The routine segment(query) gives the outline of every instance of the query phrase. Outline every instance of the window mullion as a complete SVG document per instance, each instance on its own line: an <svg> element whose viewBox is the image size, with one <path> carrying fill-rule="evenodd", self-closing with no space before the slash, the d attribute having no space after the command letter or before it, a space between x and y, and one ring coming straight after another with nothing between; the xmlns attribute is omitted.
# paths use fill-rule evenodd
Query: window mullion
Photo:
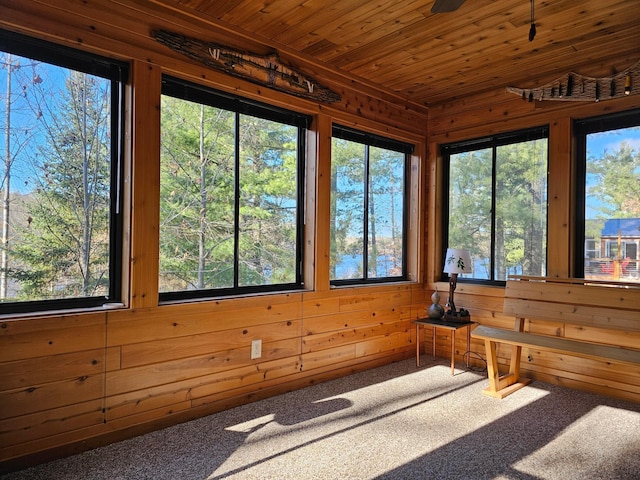
<svg viewBox="0 0 640 480"><path fill-rule="evenodd" d="M363 278L368 280L368 267L369 227L369 153L370 147L365 144L364 155L364 199L363 232Z"/></svg>
<svg viewBox="0 0 640 480"><path fill-rule="evenodd" d="M491 215L490 256L490 280L496 280L496 274L495 270L496 266L496 250L495 252L496 244L496 197L497 175L496 169L497 165L497 148L495 144L492 147L492 180L491 203Z"/></svg>
<svg viewBox="0 0 640 480"><path fill-rule="evenodd" d="M240 133L240 114L235 111L235 136L234 141L235 145L234 160L234 171L235 169L234 183L234 263L233 284L234 288L238 288L239 284L239 263L240 215Z"/></svg>

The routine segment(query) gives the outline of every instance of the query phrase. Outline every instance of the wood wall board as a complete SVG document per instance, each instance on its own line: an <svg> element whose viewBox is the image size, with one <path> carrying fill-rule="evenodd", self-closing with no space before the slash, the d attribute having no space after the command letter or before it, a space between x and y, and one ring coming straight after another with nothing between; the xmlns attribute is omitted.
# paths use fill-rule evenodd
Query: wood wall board
<svg viewBox="0 0 640 480"><path fill-rule="evenodd" d="M113 417L104 424L103 435L113 432L122 431L138 426L168 419L181 413L186 414L192 409L193 405L189 399L185 401L171 404L166 406L162 406L154 409L144 410L122 417Z"/></svg>
<svg viewBox="0 0 640 480"><path fill-rule="evenodd" d="M169 384L152 387L136 392L128 392L108 397L106 414L109 421L163 408L168 408L172 405L189 401L194 406L199 406L223 399L235 397L267 386L283 383L287 378L298 374L300 362L298 357L286 357L278 359L225 371Z"/></svg>
<svg viewBox="0 0 640 480"><path fill-rule="evenodd" d="M305 294L305 299L302 305L303 318L307 319L313 317L330 315L339 312L339 305L340 299L339 295L335 295L333 291L326 290L327 294L325 295L315 295Z"/></svg>
<svg viewBox="0 0 640 480"><path fill-rule="evenodd" d="M156 411L163 408L169 408L174 405L181 405L191 401L190 394L191 388L199 382L206 381L201 378L184 380L179 382L146 388L145 390L125 393L113 395L106 398L105 417L109 423L115 420L134 416L149 411Z"/></svg>
<svg viewBox="0 0 640 480"><path fill-rule="evenodd" d="M583 341L598 342L617 345L630 348L639 348L640 344L640 332L629 330L622 333L605 328L589 327L582 325L565 324L565 333L567 337Z"/></svg>
<svg viewBox="0 0 640 480"><path fill-rule="evenodd" d="M397 332L390 335L371 339L363 342L358 342L355 346L355 356L358 358L369 356L376 354L386 354L397 351L402 352L412 351L413 349L410 343L411 334L408 332Z"/></svg>
<svg viewBox="0 0 640 480"><path fill-rule="evenodd" d="M10 390L20 388L26 388L35 385L73 378L77 378L87 375L96 375L102 373L105 368L105 351L103 347L102 349L66 353L42 357L30 358L8 362L0 363L0 390Z"/></svg>
<svg viewBox="0 0 640 480"><path fill-rule="evenodd" d="M392 312L396 310L396 305L407 305L411 303L411 292L406 286L398 287L398 291L392 291L385 294L374 294L367 292L362 292L351 295L347 295L339 297L339 312L343 313L347 312L364 311L374 311L378 309L390 308ZM402 312L398 311L399 315Z"/></svg>
<svg viewBox="0 0 640 480"><path fill-rule="evenodd" d="M227 397L229 391L225 394L216 394L194 400L194 404L198 403L198 407L203 407L215 411L224 408L229 408L238 404L254 401L274 395L285 393L291 390L293 381L294 388L299 388L323 382L341 376L361 371L388 363L389 353L370 355L363 361L356 363L348 361L338 365L326 365L309 371L301 370L293 378L289 376L280 378L273 381L262 383L259 389L239 389L235 391L236 396L232 398ZM407 357L405 353L396 353L391 355L391 361L397 361Z"/></svg>
<svg viewBox="0 0 640 480"><path fill-rule="evenodd" d="M92 350L103 348L105 344L105 313L77 315L64 315L46 318L24 318L17 320L8 320L0 323L0 362L13 361L79 351Z"/></svg>
<svg viewBox="0 0 640 480"><path fill-rule="evenodd" d="M204 385L195 391L196 394L192 400L193 407L196 407L214 403L231 398L236 398L240 396L250 396L258 394L263 390L268 390L275 387L284 390L288 389L282 386L296 380L300 375L300 358L289 357L269 362L265 366L264 370L251 375L249 379L241 378L235 380L231 378L220 386L225 387L228 383L232 388L213 388L217 385Z"/></svg>
<svg viewBox="0 0 640 480"><path fill-rule="evenodd" d="M504 101L487 106L475 108L472 104L470 110L464 105L464 112L457 113L457 107L449 106L448 115L445 109L430 117L428 129L432 134L430 140L437 143L447 143L480 137L553 123L558 118L564 117L577 118L586 118L629 109L640 108L640 96L635 96L598 102L532 102L524 101L516 95L505 93L498 94ZM491 94L487 99L496 99Z"/></svg>
<svg viewBox="0 0 640 480"><path fill-rule="evenodd" d="M300 353L300 341L297 337L263 344L262 349L262 357L257 360L250 360L250 344L244 348L213 352L206 354L124 369L118 371L106 372L106 394L110 396L127 392L141 390L158 385L167 384L240 367L249 363L260 363L270 360L297 355Z"/></svg>
<svg viewBox="0 0 640 480"><path fill-rule="evenodd" d="M408 358L407 352L392 353L391 356L387 353L372 355L358 362L348 361L338 364L322 366L309 371L303 370L296 374L294 379L287 382L274 382L269 385L259 389L247 390L242 393L238 390L238 395L232 398L226 398L218 399L211 396L210 402L199 405L206 412L212 412L233 407L242 404L285 393L293 389L302 388L324 382L335 378L360 372L390 363Z"/></svg>
<svg viewBox="0 0 640 480"><path fill-rule="evenodd" d="M489 296L472 290L478 285L472 284L464 284L459 280L455 292L456 305L465 306L466 304L473 305L473 309L479 309L497 313L498 314L502 313L503 299L502 294L505 288L493 287L500 292L500 296ZM446 290L438 288L438 291L441 298L440 303L444 306L448 297L448 283ZM430 297L435 289L428 291L427 297L429 297L429 305L431 302Z"/></svg>
<svg viewBox="0 0 640 480"><path fill-rule="evenodd" d="M337 377L359 372L395 361L403 360L408 357L406 353L393 353L390 358L389 354L373 355L363 360L353 360L345 362L338 366L334 365L327 365L308 372L300 371L293 382L272 382L267 386L263 384L260 389L245 390L239 389L235 391L235 396L227 396L220 398L215 396L207 397L202 397L193 401L193 409L175 411L159 417L148 423L140 422L134 427L125 428L131 435L143 433L155 429L220 411L240 405L287 392L293 388L300 388L330 380ZM125 420L120 421L112 421L106 425L115 430L123 428ZM158 411L167 413L170 409Z"/></svg>
<svg viewBox="0 0 640 480"><path fill-rule="evenodd" d="M526 375L530 378L543 382L557 385L568 388L575 389L609 397L616 398L627 401L638 402L639 394L635 392L629 392L629 390L613 388L608 385L593 384L587 381L577 380L570 378L553 376L555 375L539 372L531 372L527 371Z"/></svg>
<svg viewBox="0 0 640 480"><path fill-rule="evenodd" d="M105 381L104 373L95 375L83 375L79 377L46 383L35 384L22 388L0 391L0 403L3 407L0 411L0 420L18 416L55 409L69 405L79 404L104 397Z"/></svg>
<svg viewBox="0 0 640 480"><path fill-rule="evenodd" d="M105 350L105 371L110 371L117 370L121 368L121 359L122 355L120 345L115 347L107 347Z"/></svg>
<svg viewBox="0 0 640 480"><path fill-rule="evenodd" d="M21 444L41 438L54 436L66 432L74 431L91 426L102 425L105 419L102 398L72 405L68 405L61 407L5 419L0 421L0 456L3 447L8 446L15 447Z"/></svg>
<svg viewBox="0 0 640 480"><path fill-rule="evenodd" d="M214 373L200 377L187 379L182 381L150 387L143 390L112 395L106 398L106 409L105 414L108 421L138 414L146 411L155 410L188 401L192 401L196 398L210 395L214 392L227 393L244 385L251 385L257 382L257 376L262 376L257 365L249 365L232 370ZM192 395L193 390L198 390L200 394Z"/></svg>
<svg viewBox="0 0 640 480"><path fill-rule="evenodd" d="M567 381L580 382L595 388L602 395L609 395L605 393L609 388L613 391L619 391L626 392L629 400L636 402L640 401L640 384L635 384L627 382L618 382L606 377L604 378L591 375L589 370L585 369L584 371L580 372L563 371L561 376L558 379L562 384ZM539 368L535 370L526 370L523 365L523 373L526 377L529 371L534 372L536 376L541 374L548 375L553 375L553 369ZM595 391L588 388L582 388L588 391Z"/></svg>
<svg viewBox="0 0 640 480"><path fill-rule="evenodd" d="M389 310L381 310L379 311L364 311L340 313L325 317L314 317L309 319L305 319L303 331L305 335L317 334L327 332L332 332L372 325L381 325L381 324L395 321L402 318L396 313Z"/></svg>
<svg viewBox="0 0 640 480"><path fill-rule="evenodd" d="M32 466L54 460L61 457L83 452L90 448L87 444L95 441L105 430L105 424L89 426L81 429L61 433L57 435L41 437L24 443L14 444L0 447L0 455L3 460L0 464L0 473L9 472L20 469L28 468Z"/></svg>
<svg viewBox="0 0 640 480"><path fill-rule="evenodd" d="M397 322L387 323L380 325L370 325L358 328L354 328L347 330L343 329L341 330L307 335L302 338L302 353L307 353L335 346L357 343L376 337L384 336L388 336L394 333L401 332L405 333L409 331L409 326L407 321L402 320Z"/></svg>
<svg viewBox="0 0 640 480"><path fill-rule="evenodd" d="M99 14L91 19L90 25L87 18L80 17L71 9L53 5L46 5L34 0L23 1L7 0L2 7L0 25L6 28L62 44L72 48L81 48L89 51L123 60L133 58L144 60L143 56L137 56L135 52L140 52L136 42L129 43L114 36L110 36L109 31L112 26L118 32L117 25L108 26L103 24L98 20ZM39 33L46 32L45 36ZM138 28L142 22L138 22ZM89 6L95 5L90 2Z"/></svg>
<svg viewBox="0 0 640 480"><path fill-rule="evenodd" d="M349 344L301 354L301 359L300 370L305 371L330 366L355 359L355 344Z"/></svg>
<svg viewBox="0 0 640 480"><path fill-rule="evenodd" d="M636 367L632 365L617 365L610 362L593 360L566 355L562 356L549 352L538 351L534 349L529 349L527 353L531 359L523 355L523 361L526 359L529 368L549 369L553 369L558 362L562 362L565 371L586 375L596 378L606 378L608 381L620 383L619 384L640 386L640 373Z"/></svg>
<svg viewBox="0 0 640 480"><path fill-rule="evenodd" d="M415 306L422 308L425 296L422 284L416 284L384 285L368 285L364 287L343 287L335 288L325 291L305 292L302 307L302 317L307 318L357 310L364 310L379 306L395 308L401 316L408 318L414 316L410 311L411 307ZM376 299L374 304L362 305L358 306L362 301L357 298L371 298Z"/></svg>
<svg viewBox="0 0 640 480"><path fill-rule="evenodd" d="M302 319L274 323L260 325L253 327L242 327L236 329L197 334L181 337L173 337L166 339L122 346L122 368L127 368L150 364L202 354L244 348L250 345L253 339L261 339L265 343L301 337Z"/></svg>
<svg viewBox="0 0 640 480"><path fill-rule="evenodd" d="M238 302L227 303L226 301L214 302L196 302L184 305L183 309L174 307L170 308L164 306L154 309L135 310L119 312L109 316L109 327L108 346L114 346L220 331L241 327L248 328L271 323L294 321L300 318L300 301L289 303L277 303L267 296L261 299L262 305L243 308ZM249 305L261 303L247 300Z"/></svg>

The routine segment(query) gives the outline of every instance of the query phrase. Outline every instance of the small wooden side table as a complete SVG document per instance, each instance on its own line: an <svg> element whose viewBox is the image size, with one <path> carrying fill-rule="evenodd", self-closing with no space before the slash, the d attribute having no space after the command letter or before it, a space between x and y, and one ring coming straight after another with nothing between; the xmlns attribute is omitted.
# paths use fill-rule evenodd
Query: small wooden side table
<svg viewBox="0 0 640 480"><path fill-rule="evenodd" d="M459 322L453 322L440 319L423 318L414 321L413 323L416 324L416 365L420 366L419 358L420 356L420 326L431 326L433 329L433 340L432 351L433 357L435 360L436 344L436 328L444 328L451 331L451 374L454 375L455 361L455 337L456 331L465 328L467 329L467 353L470 349L470 326L475 323L471 321ZM467 358L467 368L468 366L468 356Z"/></svg>

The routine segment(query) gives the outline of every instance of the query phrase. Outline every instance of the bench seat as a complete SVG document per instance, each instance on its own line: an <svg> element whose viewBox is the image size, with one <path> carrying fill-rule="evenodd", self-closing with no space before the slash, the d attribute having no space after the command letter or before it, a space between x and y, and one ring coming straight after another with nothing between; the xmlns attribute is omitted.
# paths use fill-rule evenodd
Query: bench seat
<svg viewBox="0 0 640 480"><path fill-rule="evenodd" d="M472 333L472 337L483 340L496 341L500 343L538 349L560 353L565 353L584 358L602 360L607 360L630 365L640 365L640 350L634 350L616 346L584 342L570 339L509 330L485 326L478 326Z"/></svg>
<svg viewBox="0 0 640 480"><path fill-rule="evenodd" d="M479 326L470 334L473 338L485 341L489 386L483 393L501 399L529 383L529 379L520 377L520 366L522 349L547 351L615 364L640 366L640 350L629 342L626 347L610 343L602 343L592 335L592 341L566 337L567 325L577 326L581 330L596 330L616 332L618 336L627 334L636 338L640 332L640 285L634 285L579 279L562 279L543 277L512 276L507 280L503 304L503 314L514 316L514 329L510 330L484 325ZM557 336L524 332L525 319L554 322L558 325ZM511 354L508 374L500 375L498 368L497 343L511 345Z"/></svg>

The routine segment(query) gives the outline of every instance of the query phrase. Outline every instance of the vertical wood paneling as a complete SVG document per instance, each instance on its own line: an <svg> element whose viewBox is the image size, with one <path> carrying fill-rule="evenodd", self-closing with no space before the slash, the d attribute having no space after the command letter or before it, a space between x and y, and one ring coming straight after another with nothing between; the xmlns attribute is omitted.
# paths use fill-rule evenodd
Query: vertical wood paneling
<svg viewBox="0 0 640 480"><path fill-rule="evenodd" d="M549 171L547 240L547 275L565 278L570 277L572 270L571 243L573 239L571 214L570 207L573 203L573 194L575 190L575 186L572 180L572 152L571 147L572 121L570 117L566 116L551 122L549 130Z"/></svg>
<svg viewBox="0 0 640 480"><path fill-rule="evenodd" d="M316 231L313 269L315 273L315 282L314 286L316 291L327 291L330 286L329 270L330 260L330 203L331 181L331 153L332 125L331 118L325 115L317 115L317 125L318 123L316 162L316 190L315 219Z"/></svg>
<svg viewBox="0 0 640 480"><path fill-rule="evenodd" d="M128 304L134 308L157 306L158 298L159 245L159 210L160 178L160 116L161 68L150 63L134 61L132 65L132 140L132 160L130 185L132 194L131 209L131 254L130 273L131 297Z"/></svg>

